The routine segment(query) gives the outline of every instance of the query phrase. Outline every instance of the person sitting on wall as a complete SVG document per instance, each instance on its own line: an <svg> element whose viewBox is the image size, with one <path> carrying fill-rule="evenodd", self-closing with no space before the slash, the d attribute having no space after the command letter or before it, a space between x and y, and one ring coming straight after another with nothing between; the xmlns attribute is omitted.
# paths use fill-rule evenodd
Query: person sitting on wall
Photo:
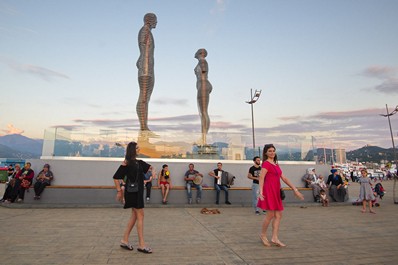
<svg viewBox="0 0 398 265"><path fill-rule="evenodd" d="M168 201L167 200L168 195L171 188L171 178L169 170L167 164L164 164L160 173L159 174L158 181L158 185L161 189L162 195L162 202L163 204L167 204Z"/></svg>
<svg viewBox="0 0 398 265"><path fill-rule="evenodd" d="M51 185L51 181L52 181L54 177L52 171L50 171L50 166L49 164L45 164L43 167L43 168L39 173L36 178L36 182L34 185L34 189L35 193L34 200L40 200L41 196L41 193L44 191L45 187Z"/></svg>
<svg viewBox="0 0 398 265"><path fill-rule="evenodd" d="M189 170L185 173L184 178L186 182L187 193L188 197L188 203L191 204L192 202L192 192L191 188L194 187L197 189L196 203L200 203L202 192L202 187L201 183L203 179L203 174L199 173L198 171L194 169L194 164L190 162L189 166Z"/></svg>
<svg viewBox="0 0 398 265"><path fill-rule="evenodd" d="M228 199L228 189L227 185L222 183L222 176L225 171L222 168L222 163L220 162L217 163L217 168L210 172L209 173L210 176L214 177L214 185L216 192L216 204L219 204L219 199L221 190L224 190L225 194L225 204L231 205L229 204L231 204Z"/></svg>
<svg viewBox="0 0 398 265"><path fill-rule="evenodd" d="M144 185L146 189L146 202L149 202L150 200L152 184L153 177L153 173L151 167L144 175Z"/></svg>
<svg viewBox="0 0 398 265"><path fill-rule="evenodd" d="M15 186L16 179L15 178L16 174L21 170L20 164L15 164L15 170L13 167L13 171L12 174L8 176L9 179L7 183L6 182L6 186L4 194L0 202L10 203L12 200L14 190Z"/></svg>
<svg viewBox="0 0 398 265"><path fill-rule="evenodd" d="M307 173L304 177L305 184L306 188L311 188L313 192L314 203L315 202L320 202L320 191L321 189L319 185L318 184L319 178L317 174L315 172L315 168L309 168L307 169Z"/></svg>
<svg viewBox="0 0 398 265"><path fill-rule="evenodd" d="M11 201L14 202L17 198L17 202L23 202L25 193L25 190L29 189L30 186L32 182L34 176L34 172L31 168L31 163L27 162L22 170L17 173L15 178L16 178L15 186L14 187Z"/></svg>
<svg viewBox="0 0 398 265"><path fill-rule="evenodd" d="M327 182L327 185L329 185L329 194L332 199L336 202L343 202L347 200L348 200L348 196L347 191L344 186L344 183L337 169L332 169L331 172L333 174L329 175Z"/></svg>

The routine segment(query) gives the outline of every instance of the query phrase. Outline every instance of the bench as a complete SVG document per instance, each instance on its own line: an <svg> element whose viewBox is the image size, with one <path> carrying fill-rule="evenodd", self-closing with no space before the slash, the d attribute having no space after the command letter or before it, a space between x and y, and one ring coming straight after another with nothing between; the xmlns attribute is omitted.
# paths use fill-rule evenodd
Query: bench
<svg viewBox="0 0 398 265"><path fill-rule="evenodd" d="M115 201L115 186L111 185L94 185L90 186L74 185L52 185L45 188L40 200L33 200L34 192L25 194L25 203L39 204L43 203L48 204L87 205L118 205L119 203ZM230 200L233 205L246 206L251 206L252 202L252 194L251 187L230 187ZM169 205L183 205L187 204L187 198L186 187L178 185L172 187L168 197ZM211 207L215 203L216 195L214 191L214 187L203 187L201 205L205 207ZM160 205L162 200L160 189L157 185L152 187L150 204L156 205ZM303 193L305 198L304 202L313 202L312 193L311 188L297 188ZM294 202L298 202L290 188L286 187L284 189L286 194L285 203ZM220 201L224 202L224 192L221 192ZM193 199L195 200L197 191L193 191Z"/></svg>

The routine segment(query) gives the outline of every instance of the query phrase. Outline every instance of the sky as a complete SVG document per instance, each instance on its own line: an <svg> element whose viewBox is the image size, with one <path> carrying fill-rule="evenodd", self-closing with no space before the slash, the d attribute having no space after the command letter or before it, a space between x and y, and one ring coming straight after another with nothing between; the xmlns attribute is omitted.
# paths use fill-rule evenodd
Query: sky
<svg viewBox="0 0 398 265"><path fill-rule="evenodd" d="M158 21L156 28L152 30L155 43L155 85L149 105L149 127L165 141L200 134L201 129L196 97L196 77L193 70L198 62L193 56L199 48L204 48L208 51L209 79L213 87L209 106L210 120L209 140L217 141L224 134L234 141L250 146L252 142L251 107L245 101L250 100L250 89L263 91L253 107L256 144L314 141L317 147L341 148L351 151L370 144L387 148L392 146L388 120L378 114L386 114L386 103L391 113L398 103L398 1L392 0L248 0L149 0L145 1L109 0L0 0L0 94L3 100L0 106L0 136L17 133L31 138L42 139L47 131L62 130L73 135L97 135L118 134L130 139L136 137L139 127L136 111L136 104L139 92L136 63L139 55L137 37L146 13L155 13ZM398 137L398 115L391 116L393 135Z"/></svg>

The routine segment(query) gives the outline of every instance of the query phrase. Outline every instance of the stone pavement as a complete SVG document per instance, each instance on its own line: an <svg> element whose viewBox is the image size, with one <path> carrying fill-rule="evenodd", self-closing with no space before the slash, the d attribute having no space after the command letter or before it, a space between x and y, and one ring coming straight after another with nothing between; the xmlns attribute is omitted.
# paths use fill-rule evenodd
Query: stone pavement
<svg viewBox="0 0 398 265"><path fill-rule="evenodd" d="M0 236L0 264L8 265L15 264L197 264L398 264L398 205L393 205L392 192L392 182L382 182L388 193L381 202L381 207L375 208L378 214L360 213L361 207L344 204L334 204L327 208L304 204L293 204L285 208L280 231L280 239L289 246L285 248L272 247L268 249L261 244L258 234L264 216L256 216L250 207L231 207L220 204L221 215L202 215L199 208L145 208L145 237L148 245L153 248L155 253L148 255L135 251L127 251L119 247L119 242L131 211L118 208L51 208L45 209L0 207L0 219L1 223ZM350 188L351 199L357 195L358 185L353 183ZM135 228L130 238L135 248L137 243Z"/></svg>

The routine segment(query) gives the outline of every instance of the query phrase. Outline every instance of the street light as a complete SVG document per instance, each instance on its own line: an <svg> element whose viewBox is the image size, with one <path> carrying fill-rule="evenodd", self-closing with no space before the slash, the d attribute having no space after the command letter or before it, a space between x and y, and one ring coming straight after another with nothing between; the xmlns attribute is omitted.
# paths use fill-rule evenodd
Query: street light
<svg viewBox="0 0 398 265"><path fill-rule="evenodd" d="M253 147L253 155L254 157L255 147L255 141L254 124L254 118L253 105L259 98L261 94L262 90L255 90L254 95L252 89L250 89L251 95L251 99L252 100L248 101L245 102L251 105L252 124L252 129ZM260 154L259 155L260 157Z"/></svg>
<svg viewBox="0 0 398 265"><path fill-rule="evenodd" d="M397 172L396 174L398 174L398 165L397 160L396 151L393 134L390 119L390 117L398 112L398 104L395 108L391 113L389 113L387 103L386 105L386 113L388 114L380 114L380 116L386 117L388 118L389 126L391 137L393 149L393 154L395 163L395 167ZM396 202L395 190L396 186L397 176L394 176L394 180L393 195L394 203L397 204L398 204L397 200Z"/></svg>

